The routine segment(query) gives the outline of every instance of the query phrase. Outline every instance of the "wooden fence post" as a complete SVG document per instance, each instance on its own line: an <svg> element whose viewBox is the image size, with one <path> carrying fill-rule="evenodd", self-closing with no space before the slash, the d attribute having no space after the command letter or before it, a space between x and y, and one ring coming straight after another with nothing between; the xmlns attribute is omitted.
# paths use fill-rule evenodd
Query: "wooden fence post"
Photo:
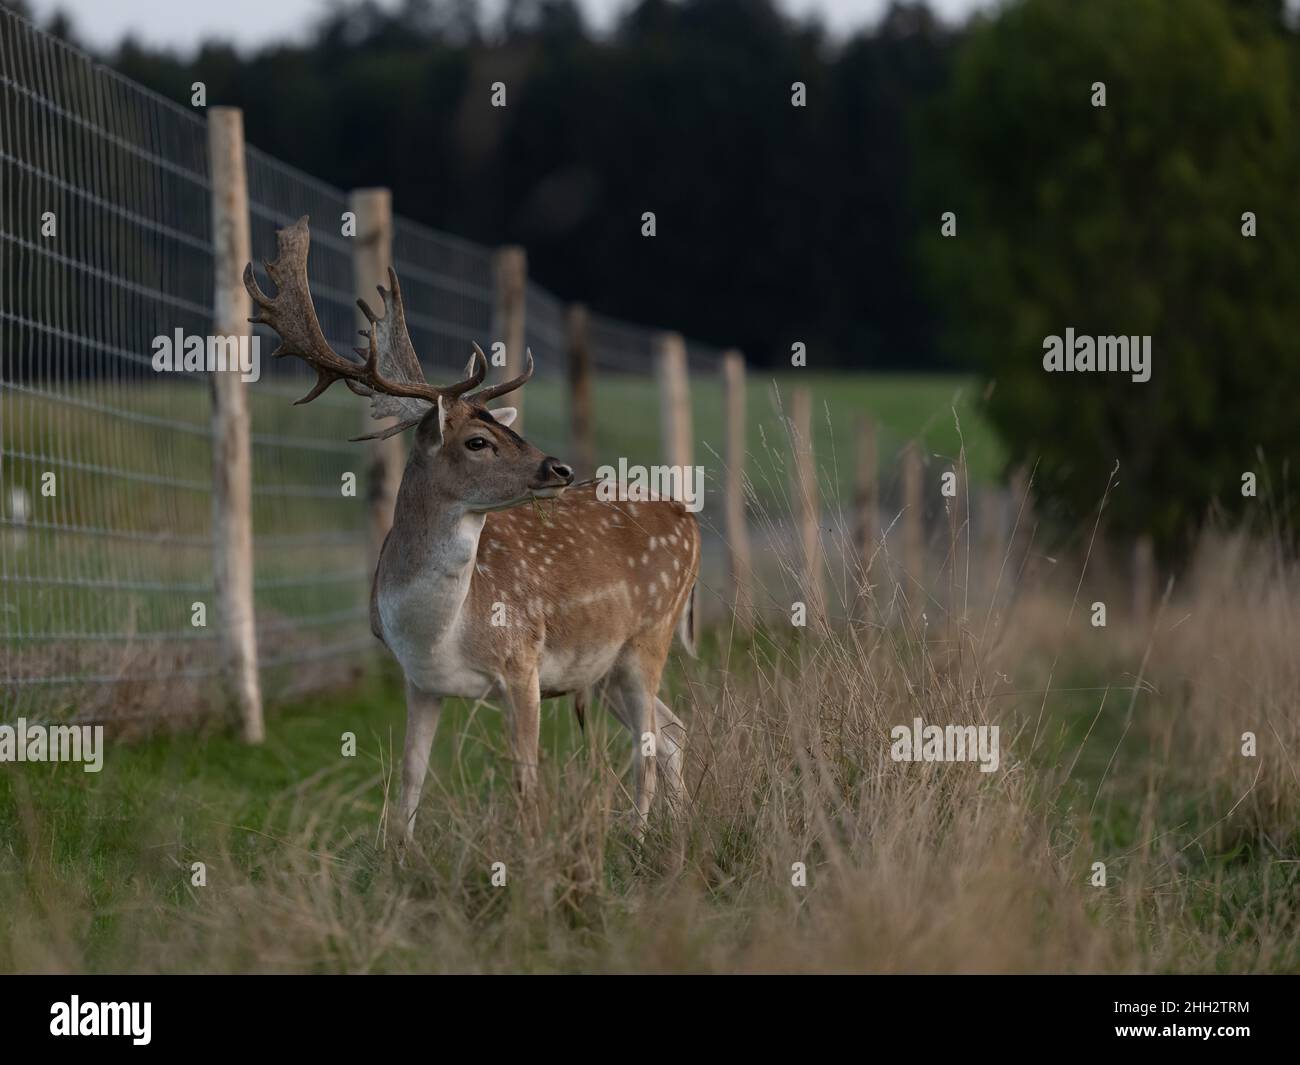
<svg viewBox="0 0 1300 1065"><path fill-rule="evenodd" d="M219 638L228 697L239 717L242 740L253 745L263 742L265 736L255 626L250 423L245 384L236 372L214 371L209 374L212 402L214 583L219 614ZM238 108L214 107L209 110L208 135L214 263L214 335L224 337L251 337L251 300L242 282L243 267L252 260L242 115Z"/></svg>
<svg viewBox="0 0 1300 1065"><path fill-rule="evenodd" d="M1150 625L1154 590L1156 584L1153 544L1150 535L1141 535L1134 544L1132 586L1133 600L1133 624L1140 629L1145 629Z"/></svg>
<svg viewBox="0 0 1300 1065"><path fill-rule="evenodd" d="M692 465L693 450L690 397L685 344L679 333L667 332L657 337L656 372L659 388L661 412L661 445L666 463L680 469L684 476L686 468Z"/></svg>
<svg viewBox="0 0 1300 1065"><path fill-rule="evenodd" d="M920 602L924 600L924 542L923 523L922 460L919 446L913 441L905 446L902 455L903 507L903 560L905 573L908 579L905 589L909 601Z"/></svg>
<svg viewBox="0 0 1300 1065"><path fill-rule="evenodd" d="M854 503L856 544L858 553L859 578L864 595L869 581L869 573L880 535L878 503L878 465L876 427L870 418L864 415L856 418L855 423L857 447L857 456Z"/></svg>
<svg viewBox="0 0 1300 1065"><path fill-rule="evenodd" d="M356 229L352 253L353 289L373 307L381 306L376 290L379 285L388 286L387 270L391 263L392 233L391 193L387 188L354 189L349 195L349 210L355 213ZM370 513L370 567L372 572L377 565L380 551L391 525L404 465L403 437L399 434L384 440L373 440L368 445L367 495ZM367 402L362 408L363 432L368 433L395 423L396 419L385 419L376 423L370 419L369 406ZM356 315L358 328L369 328L368 322L358 308Z"/></svg>
<svg viewBox="0 0 1300 1065"><path fill-rule="evenodd" d="M581 478L593 475L596 465L595 429L592 390L592 367L588 308L579 302L569 306L566 317L568 344L568 363L572 457Z"/></svg>
<svg viewBox="0 0 1300 1065"><path fill-rule="evenodd" d="M729 558L729 569L732 586L732 602L736 626L743 631L750 629L754 619L751 553L747 527L744 491L744 469L746 453L746 390L744 357L739 351L729 350L722 357L721 369L723 382L726 426L724 493L724 530Z"/></svg>
<svg viewBox="0 0 1300 1065"><path fill-rule="evenodd" d="M505 366L500 376L502 380L513 378L522 372L524 365L527 262L525 249L518 246L506 246L498 249L494 254L495 297L492 324L492 341L505 343ZM525 389L510 394L509 405L515 407L518 413L511 428L523 435Z"/></svg>
<svg viewBox="0 0 1300 1065"><path fill-rule="evenodd" d="M801 547L801 584L809 620L825 626L825 601L822 583L822 560L820 534L819 492L814 457L812 434L812 408L811 395L807 388L800 387L793 390L790 437L794 454L792 470L792 487Z"/></svg>

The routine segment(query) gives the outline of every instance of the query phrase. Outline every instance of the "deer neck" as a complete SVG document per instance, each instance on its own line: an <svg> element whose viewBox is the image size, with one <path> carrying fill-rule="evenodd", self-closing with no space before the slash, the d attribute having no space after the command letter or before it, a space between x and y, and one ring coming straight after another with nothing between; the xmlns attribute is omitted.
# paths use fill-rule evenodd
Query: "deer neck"
<svg viewBox="0 0 1300 1065"><path fill-rule="evenodd" d="M464 504L442 495L409 466L398 492L392 528L379 563L379 604L385 630L435 642L454 629L468 596L485 515L469 511Z"/></svg>

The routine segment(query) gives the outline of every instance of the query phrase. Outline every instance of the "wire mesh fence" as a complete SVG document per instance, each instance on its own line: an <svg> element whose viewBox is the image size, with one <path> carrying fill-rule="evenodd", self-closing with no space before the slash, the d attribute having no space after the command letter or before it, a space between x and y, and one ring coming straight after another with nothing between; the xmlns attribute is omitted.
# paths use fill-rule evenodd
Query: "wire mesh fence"
<svg viewBox="0 0 1300 1065"><path fill-rule="evenodd" d="M148 687L165 703L178 685L211 676L216 668L210 631L190 624L191 606L211 590L210 493L211 448L205 380L197 374L153 372L152 341L161 334L207 335L211 328L212 257L204 126L192 114L135 87L9 13L0 13L0 394L3 620L5 714L38 714L73 706L90 716L132 702Z"/></svg>
<svg viewBox="0 0 1300 1065"><path fill-rule="evenodd" d="M457 377L466 365L473 342L484 346L491 332L494 296L492 250L432 230L422 225L399 217L393 223L393 266L401 281L409 332L414 346L425 365L426 376L432 382Z"/></svg>
<svg viewBox="0 0 1300 1065"><path fill-rule="evenodd" d="M212 411L208 374L154 369L162 339L175 346L213 332L214 261L206 123L200 113L136 86L6 9L0 12L0 655L0 719L178 717L205 711L221 669L213 622ZM268 695L335 682L375 646L366 621L369 578L365 489L342 491L348 473L364 482L365 451L347 440L362 430L365 405L339 387L305 408L292 405L313 380L298 360L271 360L272 333L259 326L261 378L247 389L251 427L255 598L260 666ZM392 261L401 279L409 329L431 382L458 376L474 342L490 346L495 301L493 251L397 217L392 226ZM252 249L257 277L266 286L262 261L274 257L276 229L307 213L313 219L309 279L324 334L340 350L357 343L356 293L352 245L342 228L349 196L250 147L246 157ZM656 331L593 315L592 340L600 450L654 459L658 422L645 411ZM545 450L563 454L569 440L564 303L531 281L525 291L525 336L539 367L524 399L528 436ZM711 378L718 353L688 342L690 367Z"/></svg>

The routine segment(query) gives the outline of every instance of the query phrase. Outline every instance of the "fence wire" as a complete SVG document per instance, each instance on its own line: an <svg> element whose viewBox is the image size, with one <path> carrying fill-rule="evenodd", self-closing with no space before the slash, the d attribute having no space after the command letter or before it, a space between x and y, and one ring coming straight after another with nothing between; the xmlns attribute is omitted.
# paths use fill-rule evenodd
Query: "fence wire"
<svg viewBox="0 0 1300 1065"><path fill-rule="evenodd" d="M213 576L211 400L206 374L154 370L156 339L211 335L214 274L206 123L200 113L133 84L6 9L0 12L0 719L61 717L91 719L183 715L201 710L220 672ZM364 424L366 406L340 387L302 408L292 404L314 381L298 360L271 360L272 333L259 326L262 377L247 389L251 423L256 617L263 682L269 696L324 685L359 667L374 642L368 631L368 522L364 446L347 442ZM461 374L474 341L488 349L495 340L493 251L400 218L394 218L392 258L403 285L409 331L431 382ZM262 262L275 256L275 230L308 213L313 233L308 275L323 331L337 349L357 344L356 296L351 244L342 231L347 194L249 147L247 164L254 271L267 286ZM657 332L593 314L591 332L601 452L654 458L658 423L646 402ZM524 394L525 431L541 448L562 455L569 445L564 304L532 281L525 292L526 340L537 361L537 375ZM688 340L691 371L714 373L718 352ZM342 490L348 473L358 478L355 496Z"/></svg>
<svg viewBox="0 0 1300 1065"><path fill-rule="evenodd" d="M438 232L398 216L393 222L393 264L401 283L408 327L414 347L421 357L427 377L433 384L461 377L475 342L486 348L492 328L494 293L492 250Z"/></svg>
<svg viewBox="0 0 1300 1065"><path fill-rule="evenodd" d="M8 12L0 13L0 484L5 716L38 715L70 706L92 717L114 707L165 704L176 686L215 674L213 630L191 625L192 603L211 601L211 448L207 386L199 375L154 373L151 363L154 337L211 333L212 256L205 125L190 113L129 83Z"/></svg>

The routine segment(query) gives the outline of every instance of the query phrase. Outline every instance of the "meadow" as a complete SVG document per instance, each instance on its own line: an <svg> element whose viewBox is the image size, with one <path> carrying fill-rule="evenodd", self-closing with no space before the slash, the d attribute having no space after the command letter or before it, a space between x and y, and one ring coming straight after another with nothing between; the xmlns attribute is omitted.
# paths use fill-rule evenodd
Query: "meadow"
<svg viewBox="0 0 1300 1065"><path fill-rule="evenodd" d="M980 385L974 378L958 374L853 374L787 370L776 373L750 368L746 380L747 452L758 459L751 471L755 498L767 508L779 507L789 495L789 482L773 475L768 455L788 449L784 419L789 417L791 392L798 386L809 390L813 406L813 450L819 457L825 497L841 503L851 499L854 471L854 419L865 414L876 424L882 471L887 478L902 446L915 439L930 453L954 458L965 441L972 479L986 483L1000 477L1004 456L998 440L979 413ZM626 455L631 462L659 462L659 411L652 388L640 377L608 375L596 377L595 397L597 457ZM690 380L696 459L715 475L725 457L724 399L720 379L697 373ZM567 411L560 383L543 377L527 385L525 404L527 430L541 445L564 455L567 445Z"/></svg>
<svg viewBox="0 0 1300 1065"><path fill-rule="evenodd" d="M673 655L664 694L687 723L689 807L679 819L657 815L643 845L629 831L628 742L597 707L581 733L565 699L543 704L542 832L521 830L498 712L490 706L451 702L444 714L413 847L400 862L392 844L391 807L404 718L398 677L381 659L354 685L276 708L264 748L246 749L215 727L110 746L102 774L68 764L0 773L0 968L8 971L327 972L773 971L996 972L1294 971L1300 964L1300 834L1297 830L1300 671L1288 639L1300 601L1300 570L1247 533L1212 535L1145 628L1127 618L1127 586L1101 556L1045 555L1027 527L996 552L935 542L930 581L921 589L882 551L868 570L839 573L831 628L793 629L775 614L752 636L724 624L707 633L698 660ZM1002 750L997 774L971 764L893 762L889 730L918 716L928 722L999 725ZM1107 627L1091 625L1091 602L1111 604ZM1256 753L1242 754L1245 732L1256 735ZM795 579L778 559L776 581Z"/></svg>

